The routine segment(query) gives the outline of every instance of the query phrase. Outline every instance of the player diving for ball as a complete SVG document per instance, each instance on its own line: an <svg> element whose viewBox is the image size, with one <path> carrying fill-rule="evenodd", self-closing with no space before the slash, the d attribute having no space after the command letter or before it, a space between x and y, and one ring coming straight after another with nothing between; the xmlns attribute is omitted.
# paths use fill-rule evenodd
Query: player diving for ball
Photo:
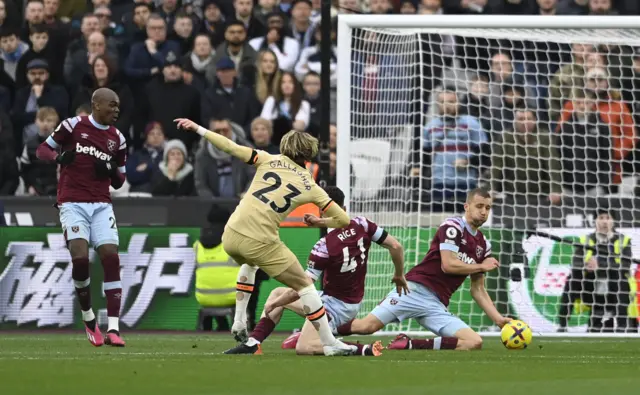
<svg viewBox="0 0 640 395"><path fill-rule="evenodd" d="M72 276L89 342L95 346L109 345L123 347L125 343L119 334L119 319L122 291L118 250L119 238L114 211L111 202L109 187L120 188L125 180L126 140L122 133L112 125L118 120L120 102L117 94L110 89L100 88L93 93L91 101L92 113L88 116L79 116L63 120L49 137L38 147L36 154L39 159L56 162L61 165L57 194L57 204L63 231L72 260ZM89 243L95 248L100 258L104 272L103 288L107 301L108 330L105 337L100 331L91 305Z"/></svg>
<svg viewBox="0 0 640 395"><path fill-rule="evenodd" d="M449 312L447 308L451 296L464 282L467 276L471 276L471 296L493 322L501 327L513 319L501 315L495 307L484 286L484 273L494 270L500 265L492 256L491 243L487 240L479 229L487 219L491 208L492 201L489 192L479 189L474 189L468 193L464 206L465 216L446 219L438 229L422 262L409 271L406 276L411 292L407 295L401 295L395 290L390 292L384 300L365 318L351 321L337 328L337 333L341 335L360 334L372 334L392 322L399 322L409 319L416 319L418 323L439 337L424 340L412 339L402 333L389 344L388 349L448 349L463 350L480 349L482 345L482 338L459 318Z"/></svg>
<svg viewBox="0 0 640 395"><path fill-rule="evenodd" d="M396 285L398 293L407 292L408 288L404 275L404 254L402 245L381 227L363 217L356 217L345 227L332 230L315 244L308 258L308 267L306 273L313 282L322 278L323 290L319 292L330 320L329 323L333 331L339 326L355 318L364 295L366 273L370 247L373 241L389 251L395 270L392 280ZM227 354L261 354L261 344L273 331L280 320L285 308L304 318L304 308L296 292L289 288L281 287L273 290L269 296L260 320L247 341L225 352ZM323 353L322 345L316 331L309 322L305 323L294 345L297 355L317 355ZM367 345L355 344L358 348L356 355L369 356L377 356L381 354L382 344L378 341ZM327 187L326 192L333 201L344 209L344 194L338 187Z"/></svg>
<svg viewBox="0 0 640 395"><path fill-rule="evenodd" d="M356 346L345 344L335 338L329 325L324 306L310 278L306 275L296 257L279 238L279 226L289 213L302 204L313 203L322 210L324 218L310 217L308 221L310 225L319 227L342 228L351 222L345 211L331 200L325 191L317 185L305 166L305 162L312 160L318 153L318 140L308 133L291 131L283 136L280 145L281 155L271 155L266 152L239 145L223 136L205 129L189 119L180 118L175 120L179 128L198 133L212 143L215 147L256 167L256 173L248 190L231 216L223 232L223 248L241 267L238 276L237 289L246 295L237 302L236 308L245 309L254 286L255 274L258 267L281 283L297 291L307 319L312 322L319 335L326 356L351 355L357 351ZM234 322L234 331L239 332L247 328L237 328Z"/></svg>

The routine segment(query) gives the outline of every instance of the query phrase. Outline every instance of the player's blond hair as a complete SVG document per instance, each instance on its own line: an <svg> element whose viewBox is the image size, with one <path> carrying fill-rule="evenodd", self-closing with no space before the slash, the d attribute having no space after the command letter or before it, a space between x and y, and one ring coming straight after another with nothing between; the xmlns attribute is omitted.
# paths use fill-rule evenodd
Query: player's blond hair
<svg viewBox="0 0 640 395"><path fill-rule="evenodd" d="M309 134L309 133L292 130L283 136L280 143L280 150L281 154L293 159L296 163L301 164L304 162L310 161L315 158L318 152L318 139Z"/></svg>

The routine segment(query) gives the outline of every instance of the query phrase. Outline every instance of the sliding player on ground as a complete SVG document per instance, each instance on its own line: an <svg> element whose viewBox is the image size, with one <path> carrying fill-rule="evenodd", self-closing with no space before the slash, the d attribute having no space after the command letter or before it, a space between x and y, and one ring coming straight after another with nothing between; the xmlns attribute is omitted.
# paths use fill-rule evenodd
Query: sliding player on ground
<svg viewBox="0 0 640 395"><path fill-rule="evenodd" d="M355 318L364 295L365 281L370 247L373 241L389 250L395 269L392 282L396 284L399 293L409 291L404 276L404 259L403 246L383 229L364 217L355 217L347 227L332 230L317 242L309 256L306 274L314 281L322 278L323 290L319 292L330 319L329 323L333 331L339 326ZM289 288L280 287L273 290L269 296L260 320L247 341L225 352L227 354L261 354L261 344L273 331L280 320L285 309L292 311L302 317L306 315L296 292ZM291 345L298 355L317 355L323 353L322 344L313 326L307 321ZM358 349L355 355L370 356L381 356L382 344L377 341L371 344L354 344ZM334 202L342 207L344 203L344 194L338 187L327 187L326 192Z"/></svg>
<svg viewBox="0 0 640 395"><path fill-rule="evenodd" d="M297 291L307 318L319 333L325 356L350 355L357 350L355 346L345 344L335 338L331 331L322 301L311 280L304 272L296 257L279 238L279 226L289 213L302 204L313 203L319 207L326 218L309 217L308 222L311 226L337 228L345 227L351 222L345 211L331 200L325 191L317 185L305 166L305 162L312 160L318 153L318 140L307 133L291 131L283 136L280 145L281 155L271 155L266 152L239 145L223 136L205 129L189 119L175 119L179 128L198 133L209 141L217 148L255 166L257 170L249 188L227 223L223 236L223 248L241 267L238 276L237 290L244 292L243 298L237 301L236 308L245 310L254 285L256 271L258 266L271 277ZM239 327L234 323L233 330L237 333L247 329Z"/></svg>
<svg viewBox="0 0 640 395"><path fill-rule="evenodd" d="M412 339L402 333L390 343L388 349L448 349L463 350L480 349L482 345L482 338L460 319L447 310L450 297L463 283L467 276L471 276L471 294L473 298L489 317L501 328L512 319L502 316L496 309L484 286L484 273L496 269L499 265L498 261L492 257L491 244L479 229L488 217L492 202L489 192L479 189L474 189L468 193L464 216L447 219L438 229L431 243L429 251L421 263L409 271L406 276L411 293L403 295L394 290L364 319L357 319L337 328L337 333L342 335L375 333L389 323L402 321L413 318L423 327L435 333L438 337L424 340Z"/></svg>
<svg viewBox="0 0 640 395"><path fill-rule="evenodd" d="M79 116L62 121L50 137L38 147L36 154L39 159L55 161L61 166L57 195L57 204L63 231L72 260L72 276L82 313L88 340L95 346L109 345L114 346L126 346L119 333L119 318L122 291L118 250L119 238L114 211L111 202L109 187L120 188L125 180L126 140L119 130L113 126L119 116L119 99L116 93L106 88L99 88L92 95L92 113L88 116ZM108 328L105 338L100 331L91 304L90 279L89 244L98 252L104 271L104 290L107 301Z"/></svg>

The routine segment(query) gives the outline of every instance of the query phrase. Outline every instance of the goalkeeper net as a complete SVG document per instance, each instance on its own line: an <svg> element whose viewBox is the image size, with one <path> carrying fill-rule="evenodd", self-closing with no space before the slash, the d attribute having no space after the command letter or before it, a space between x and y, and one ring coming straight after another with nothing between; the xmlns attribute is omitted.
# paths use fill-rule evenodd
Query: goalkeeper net
<svg viewBox="0 0 640 395"><path fill-rule="evenodd" d="M346 193L351 216L363 215L383 226L404 245L407 271L422 261L438 226L449 216L463 215L466 193L477 186L491 190L494 197L492 214L482 229L502 267L487 275L485 286L501 314L525 320L538 334L637 333L640 273L631 257L640 258L640 216L636 175L638 155L636 124L640 118L640 51L639 18L583 17L383 16L341 15L339 19L338 54L338 184ZM371 248L366 294L360 316L368 314L389 292L392 265L387 251ZM468 280L452 298L449 309L477 331L496 334L499 330L470 297ZM424 332L414 319L386 327L387 332ZM606 244L606 248L593 253L577 246Z"/></svg>

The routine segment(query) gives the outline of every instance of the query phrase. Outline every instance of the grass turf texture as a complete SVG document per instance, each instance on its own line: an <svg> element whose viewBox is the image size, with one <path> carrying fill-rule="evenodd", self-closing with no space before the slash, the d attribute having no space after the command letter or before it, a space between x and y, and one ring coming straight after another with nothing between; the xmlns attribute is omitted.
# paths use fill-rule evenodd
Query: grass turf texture
<svg viewBox="0 0 640 395"><path fill-rule="evenodd" d="M485 394L505 393L554 394L634 394L640 387L640 339L534 339L534 344L525 351L510 351L505 349L497 338L486 338L484 350L475 352L425 351L403 351L385 350L383 356L376 358L350 357L297 357L289 350L279 349L284 336L274 336L266 342L263 356L243 355L229 356L219 354L236 343L228 337L217 335L125 334L126 348L93 348L81 334L50 334L39 332L16 334L6 332L0 336L0 393L13 395L28 394L63 394L120 395L124 394L221 395L257 394L264 395L312 394L341 395ZM360 341L369 342L373 338L365 337Z"/></svg>

